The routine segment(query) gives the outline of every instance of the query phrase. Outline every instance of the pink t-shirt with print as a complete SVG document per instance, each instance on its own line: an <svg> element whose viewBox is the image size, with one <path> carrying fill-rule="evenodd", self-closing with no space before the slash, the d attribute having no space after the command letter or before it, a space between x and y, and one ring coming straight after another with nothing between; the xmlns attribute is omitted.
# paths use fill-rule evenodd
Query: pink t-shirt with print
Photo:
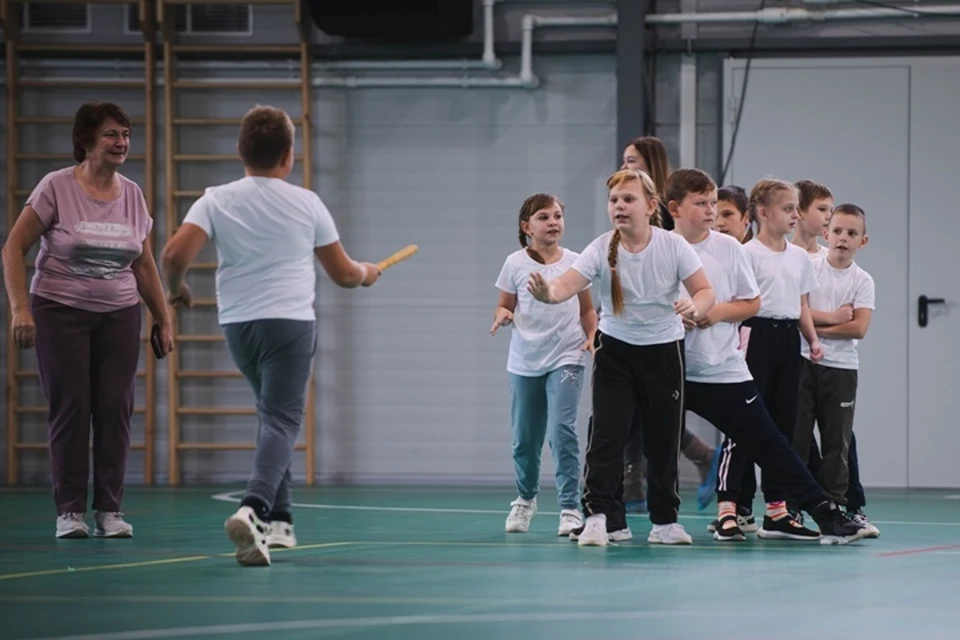
<svg viewBox="0 0 960 640"><path fill-rule="evenodd" d="M25 203L33 208L46 228L35 263L36 268L30 289L31 293L73 307L94 312L105 312L136 305L140 299L131 264L142 254L142 244L151 231L153 222L138 184L120 175L122 195L110 202L97 200L86 193L78 182L72 166L46 174Z"/></svg>

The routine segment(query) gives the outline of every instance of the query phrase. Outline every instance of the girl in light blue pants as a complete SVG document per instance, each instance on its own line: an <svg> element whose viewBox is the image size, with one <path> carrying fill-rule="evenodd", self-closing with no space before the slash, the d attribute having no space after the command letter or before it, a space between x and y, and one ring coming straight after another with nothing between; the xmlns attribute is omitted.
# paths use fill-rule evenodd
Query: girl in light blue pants
<svg viewBox="0 0 960 640"><path fill-rule="evenodd" d="M582 517L578 509L580 498L580 456L576 423L585 370L584 359L598 322L588 289L561 305L548 305L535 300L526 288L530 273L537 272L549 279L565 272L579 255L558 245L564 229L563 206L555 196L537 193L524 202L519 214L519 239L522 248L507 257L496 283L500 293L491 335L495 335L499 327L513 324L507 365L511 394L512 449L518 498L513 502L504 528L508 532L526 533L536 512L543 444L547 440L555 460L560 520L558 535L565 536L582 525Z"/></svg>

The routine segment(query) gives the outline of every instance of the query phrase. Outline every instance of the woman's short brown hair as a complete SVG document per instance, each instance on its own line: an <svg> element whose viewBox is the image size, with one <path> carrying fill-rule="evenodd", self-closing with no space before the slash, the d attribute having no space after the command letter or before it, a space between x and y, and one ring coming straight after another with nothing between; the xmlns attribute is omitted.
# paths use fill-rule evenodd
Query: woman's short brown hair
<svg viewBox="0 0 960 640"><path fill-rule="evenodd" d="M281 165L293 146L294 131L292 122L286 112L279 108L258 105L249 111L242 119L238 143L239 151L243 164L251 169L263 171L273 169Z"/></svg>
<svg viewBox="0 0 960 640"><path fill-rule="evenodd" d="M112 102L89 102L81 105L75 114L72 134L73 156L77 162L83 162L86 157L87 149L95 146L99 130L108 119L113 119L127 129L131 128L130 118L122 108Z"/></svg>

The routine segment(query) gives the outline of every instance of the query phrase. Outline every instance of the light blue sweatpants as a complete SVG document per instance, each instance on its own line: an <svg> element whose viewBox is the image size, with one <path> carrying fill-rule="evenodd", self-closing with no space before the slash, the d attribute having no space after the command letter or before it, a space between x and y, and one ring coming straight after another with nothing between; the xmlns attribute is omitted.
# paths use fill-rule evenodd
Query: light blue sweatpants
<svg viewBox="0 0 960 640"><path fill-rule="evenodd" d="M580 474L579 447L576 424L584 373L584 365L567 365L540 376L533 377L509 374L512 396L511 411L513 438L513 455L518 495L529 500L538 495L542 448L546 436L555 460L558 501L561 509L578 509L580 500Z"/></svg>

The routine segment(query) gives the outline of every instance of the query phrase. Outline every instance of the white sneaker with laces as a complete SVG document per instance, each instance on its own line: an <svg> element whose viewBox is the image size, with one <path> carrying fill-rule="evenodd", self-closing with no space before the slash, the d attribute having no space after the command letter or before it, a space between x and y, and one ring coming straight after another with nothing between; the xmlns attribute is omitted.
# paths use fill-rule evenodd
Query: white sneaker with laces
<svg viewBox="0 0 960 640"><path fill-rule="evenodd" d="M133 527L123 519L123 514L120 512L105 512L97 511L95 515L95 524L94 537L121 538L133 538Z"/></svg>
<svg viewBox="0 0 960 640"><path fill-rule="evenodd" d="M560 514L560 520L558 530L558 536L569 536L573 530L580 528L583 524L583 519L580 513L577 510L563 509Z"/></svg>
<svg viewBox="0 0 960 640"><path fill-rule="evenodd" d="M56 538L88 538L90 533L88 525L84 521L84 513L65 513L58 516L56 524Z"/></svg>
<svg viewBox="0 0 960 640"><path fill-rule="evenodd" d="M650 533L648 537L648 542L654 544L681 545L688 545L692 544L692 537L684 530L683 526L677 523L662 525L653 525Z"/></svg>
<svg viewBox="0 0 960 640"><path fill-rule="evenodd" d="M623 542L633 540L632 532L629 527L607 533L608 542ZM580 535L574 531L570 533L569 537L571 541L578 541Z"/></svg>
<svg viewBox="0 0 960 640"><path fill-rule="evenodd" d="M269 549L267 545L267 536L270 530L269 525L260 520L253 509L248 506L242 506L238 511L226 520L224 526L229 538L237 548L235 557L239 564L246 566L267 566L271 564Z"/></svg>
<svg viewBox="0 0 960 640"><path fill-rule="evenodd" d="M297 540L294 531L294 525L284 521L271 521L269 524L269 533L266 538L268 548L294 548L297 544Z"/></svg>
<svg viewBox="0 0 960 640"><path fill-rule="evenodd" d="M603 514L596 514L588 517L585 522L584 527L578 537L578 546L607 546L609 541L606 526L606 516Z"/></svg>
<svg viewBox="0 0 960 640"><path fill-rule="evenodd" d="M531 520L537 511L537 503L536 498L529 500L519 497L511 503L511 510L506 520L505 529L506 533L524 533L528 532Z"/></svg>

